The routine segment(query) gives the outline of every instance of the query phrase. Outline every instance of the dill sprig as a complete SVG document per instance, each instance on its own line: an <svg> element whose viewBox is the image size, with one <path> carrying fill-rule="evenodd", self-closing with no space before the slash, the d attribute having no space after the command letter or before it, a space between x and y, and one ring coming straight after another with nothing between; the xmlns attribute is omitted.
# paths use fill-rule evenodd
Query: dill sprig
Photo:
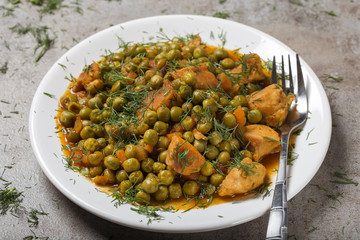
<svg viewBox="0 0 360 240"><path fill-rule="evenodd" d="M344 184L352 184L356 186L358 186L359 183L355 181L354 180L347 177L347 173L334 172L333 176L334 175L337 178L341 180L334 180L330 181L331 183Z"/></svg>
<svg viewBox="0 0 360 240"><path fill-rule="evenodd" d="M16 188L17 187L10 188L8 187L12 184L1 178L2 180L6 182L0 190L0 214L3 215L7 214L9 210L12 215L17 216L18 209L19 210L23 208L21 204L23 200L23 192L19 192Z"/></svg>
<svg viewBox="0 0 360 240"><path fill-rule="evenodd" d="M8 70L8 62L6 61L0 68L0 72L4 74L6 74L6 73Z"/></svg>
<svg viewBox="0 0 360 240"><path fill-rule="evenodd" d="M322 79L327 80L331 79L329 80L333 80L337 82L342 82L343 80L343 78L341 77L336 77L329 74L323 74L323 75L319 77Z"/></svg>
<svg viewBox="0 0 360 240"><path fill-rule="evenodd" d="M256 165L260 163L256 162L248 163L243 163L242 161L245 157L244 153L235 148L234 151L234 155L232 159L228 162L227 166L230 168L236 168L244 172L245 176L251 176L257 174L256 169Z"/></svg>
<svg viewBox="0 0 360 240"><path fill-rule="evenodd" d="M9 28L11 30L23 35L29 33L33 34L32 35L35 39L37 43L37 44L34 49L34 55L38 50L38 53L35 59L35 62L38 62L45 53L53 45L55 40L54 38L50 38L48 34L48 26L32 27L29 23L27 26L23 26L19 23Z"/></svg>
<svg viewBox="0 0 360 240"><path fill-rule="evenodd" d="M268 183L264 183L261 185L255 190L254 191L256 196L261 195L263 195L262 199L264 199L269 196L270 196L270 194L273 189L269 190L270 185L271 187L272 182L266 182Z"/></svg>
<svg viewBox="0 0 360 240"><path fill-rule="evenodd" d="M230 13L224 12L217 12L211 16L213 16L213 17L225 19L229 17L230 15Z"/></svg>
<svg viewBox="0 0 360 240"><path fill-rule="evenodd" d="M43 209L41 205L40 206L40 210L32 208L28 215L28 219L29 227L37 227L39 223L39 217L37 216L42 215L48 215L48 213L46 213Z"/></svg>

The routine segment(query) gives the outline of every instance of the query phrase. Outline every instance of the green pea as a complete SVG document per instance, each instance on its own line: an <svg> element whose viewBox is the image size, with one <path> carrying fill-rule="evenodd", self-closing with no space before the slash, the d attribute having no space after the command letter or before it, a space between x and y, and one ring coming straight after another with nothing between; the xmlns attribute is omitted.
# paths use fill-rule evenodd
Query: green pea
<svg viewBox="0 0 360 240"><path fill-rule="evenodd" d="M226 151L222 151L218 156L218 162L224 165L226 165L230 160L230 153Z"/></svg>
<svg viewBox="0 0 360 240"><path fill-rule="evenodd" d="M83 120L90 120L90 117L91 109L87 107L83 108L82 108L79 113L80 118Z"/></svg>
<svg viewBox="0 0 360 240"><path fill-rule="evenodd" d="M192 112L198 117L203 115L204 111L202 107L203 106L197 105L196 105L192 108Z"/></svg>
<svg viewBox="0 0 360 240"><path fill-rule="evenodd" d="M169 197L172 199L177 199L181 197L182 195L182 189L180 184L178 183L174 183L172 184L168 187L169 193Z"/></svg>
<svg viewBox="0 0 360 240"><path fill-rule="evenodd" d="M198 177L198 181L206 183L207 181L208 183L208 177L206 176L201 175Z"/></svg>
<svg viewBox="0 0 360 240"><path fill-rule="evenodd" d="M179 90L179 89L183 84L184 86L184 81L183 83L181 79L176 79L172 81L171 85L175 90Z"/></svg>
<svg viewBox="0 0 360 240"><path fill-rule="evenodd" d="M168 170L161 170L158 174L158 179L160 184L167 185L167 186L173 183L174 179L174 176L172 172Z"/></svg>
<svg viewBox="0 0 360 240"><path fill-rule="evenodd" d="M191 196L197 194L200 189L200 185L196 182L191 180L192 181L186 181L183 186L183 191L185 195L187 195Z"/></svg>
<svg viewBox="0 0 360 240"><path fill-rule="evenodd" d="M193 106L194 105L190 102L186 102L182 105L181 109L182 107L183 112L190 112L192 110Z"/></svg>
<svg viewBox="0 0 360 240"><path fill-rule="evenodd" d="M87 151L94 152L98 150L99 150L99 144L95 138L89 138L85 140L84 147Z"/></svg>
<svg viewBox="0 0 360 240"><path fill-rule="evenodd" d="M137 152L136 154L136 149L135 145L131 144L129 144L125 146L125 156L128 158L136 158Z"/></svg>
<svg viewBox="0 0 360 240"><path fill-rule="evenodd" d="M214 131L210 133L209 137L209 141L212 145L216 145L220 143L223 139L222 135L217 131Z"/></svg>
<svg viewBox="0 0 360 240"><path fill-rule="evenodd" d="M132 183L128 180L125 180L121 182L119 186L119 189L120 193L125 194L126 191L132 187Z"/></svg>
<svg viewBox="0 0 360 240"><path fill-rule="evenodd" d="M217 147L216 149L216 147L212 145L208 145L206 150L207 154L206 152L206 158L212 160L216 159L219 154L219 151Z"/></svg>
<svg viewBox="0 0 360 240"><path fill-rule="evenodd" d="M212 122L204 120L203 120L198 123L196 129L197 127L197 130L204 134L208 133L212 128L213 126Z"/></svg>
<svg viewBox="0 0 360 240"><path fill-rule="evenodd" d="M66 110L62 112L60 116L60 122L64 127L69 128L74 126L76 118L76 114L75 114L72 112Z"/></svg>
<svg viewBox="0 0 360 240"><path fill-rule="evenodd" d="M96 137L99 138L104 137L105 135L105 131L104 127L100 125L97 125L92 128L92 129L94 132Z"/></svg>
<svg viewBox="0 0 360 240"><path fill-rule="evenodd" d="M99 145L100 149L102 149L106 147L106 139L104 138L98 138L96 139Z"/></svg>
<svg viewBox="0 0 360 240"><path fill-rule="evenodd" d="M125 171L129 173L140 169L140 165L139 161L135 158L130 158L126 160L125 160L122 165Z"/></svg>
<svg viewBox="0 0 360 240"><path fill-rule="evenodd" d="M150 110L148 112L147 110L144 116L144 122L150 126L153 126L157 120L157 112Z"/></svg>
<svg viewBox="0 0 360 240"><path fill-rule="evenodd" d="M163 163L159 162L155 162L153 165L153 172L155 173L159 173L160 171L165 169L166 167L167 166Z"/></svg>
<svg viewBox="0 0 360 240"><path fill-rule="evenodd" d="M241 105L241 102L240 101L236 99L232 99L229 103L232 107L237 107Z"/></svg>
<svg viewBox="0 0 360 240"><path fill-rule="evenodd" d="M262 119L262 112L260 110L254 109L256 110L250 110L247 115L247 118L250 123L259 123Z"/></svg>
<svg viewBox="0 0 360 240"><path fill-rule="evenodd" d="M178 89L180 97L184 100L187 100L190 96L191 98L191 96L193 92L192 88L188 85L182 85L181 87L180 85L179 91Z"/></svg>
<svg viewBox="0 0 360 240"><path fill-rule="evenodd" d="M194 58L198 58L206 56L206 52L204 48L202 47L196 47L193 52L193 56Z"/></svg>
<svg viewBox="0 0 360 240"><path fill-rule="evenodd" d="M181 123L182 127L186 130L187 130L187 131L192 129L194 127L195 123L193 119L191 118L193 117L187 116Z"/></svg>
<svg viewBox="0 0 360 240"><path fill-rule="evenodd" d="M142 171L147 172L145 173L150 173L152 171L153 163L154 165L154 160L150 158L147 158L141 162L141 167Z"/></svg>
<svg viewBox="0 0 360 240"><path fill-rule="evenodd" d="M240 141L234 138L233 138L231 139L230 140L231 149L233 149L231 150L238 149L240 148Z"/></svg>
<svg viewBox="0 0 360 240"><path fill-rule="evenodd" d="M126 86L126 84L123 80L119 80L117 81L112 85L111 90L112 93L116 92L120 90L125 86Z"/></svg>
<svg viewBox="0 0 360 240"><path fill-rule="evenodd" d="M95 137L95 133L93 129L89 126L85 126L85 128L84 126L80 133L81 138L85 140L86 139L90 138L94 138Z"/></svg>
<svg viewBox="0 0 360 240"><path fill-rule="evenodd" d="M109 155L104 158L104 163L105 167L111 170L117 170L120 166L120 160L116 157L113 156L113 155Z"/></svg>
<svg viewBox="0 0 360 240"><path fill-rule="evenodd" d="M168 125L168 124L162 121L159 121L155 122L154 126L154 130L160 135L165 135L167 133Z"/></svg>
<svg viewBox="0 0 360 240"><path fill-rule="evenodd" d="M193 144L196 149L201 153L203 153L205 151L206 147L206 141L204 140L194 140L194 143Z"/></svg>
<svg viewBox="0 0 360 240"><path fill-rule="evenodd" d="M225 141L221 142L218 148L220 151L225 151L230 153L231 151L231 146L229 142L230 141Z"/></svg>
<svg viewBox="0 0 360 240"><path fill-rule="evenodd" d="M233 60L230 58L224 58L224 59L220 61L220 65L225 69L231 69L235 67L235 63L234 60Z"/></svg>
<svg viewBox="0 0 360 240"><path fill-rule="evenodd" d="M168 197L169 192L167 187L165 186L159 186L158 191L156 191L153 195L154 199L158 201L163 201L167 199Z"/></svg>
<svg viewBox="0 0 360 240"><path fill-rule="evenodd" d="M193 96L192 102L195 104L199 104L202 103L205 98L205 94L202 90L196 89L195 91L194 89Z"/></svg>
<svg viewBox="0 0 360 240"><path fill-rule="evenodd" d="M224 49L222 48L218 48L220 49L216 49L213 54L214 54L215 57L218 61L228 57L229 56L228 52Z"/></svg>
<svg viewBox="0 0 360 240"><path fill-rule="evenodd" d="M150 194L147 193L143 191L140 191L136 193L135 197L135 201L137 201L139 203L146 203L150 202L151 198Z"/></svg>
<svg viewBox="0 0 360 240"><path fill-rule="evenodd" d="M141 182L145 179L144 178L142 171L138 171L140 170L132 172L131 172L129 176L129 181L130 179L131 183L136 184Z"/></svg>
<svg viewBox="0 0 360 240"><path fill-rule="evenodd" d="M149 129L149 125L145 123L141 123L137 128L137 129L139 133L139 134L143 135L146 131L147 130Z"/></svg>
<svg viewBox="0 0 360 240"><path fill-rule="evenodd" d="M157 116L158 120L165 122L168 122L170 119L170 112L169 108L165 107L159 107L157 110Z"/></svg>
<svg viewBox="0 0 360 240"><path fill-rule="evenodd" d="M229 112L228 112L223 116L222 121L222 123L227 127L231 127L231 128L235 126L237 124L235 115Z"/></svg>
<svg viewBox="0 0 360 240"><path fill-rule="evenodd" d="M224 179L224 175L223 177L222 175L218 173L215 173L211 175L210 179L210 183L215 186L219 186Z"/></svg>
<svg viewBox="0 0 360 240"><path fill-rule="evenodd" d="M103 168L100 164L99 166L94 166L89 168L89 171L90 177L94 177L102 174L103 170Z"/></svg>
<svg viewBox="0 0 360 240"><path fill-rule="evenodd" d="M252 153L250 151L246 150L242 150L241 152L240 150L240 155L244 157L243 158L247 157L252 159Z"/></svg>
<svg viewBox="0 0 360 240"><path fill-rule="evenodd" d="M183 111L180 107L174 106L173 106L170 111L170 117L173 122L180 122L180 121L182 117Z"/></svg>
<svg viewBox="0 0 360 240"><path fill-rule="evenodd" d="M190 86L194 86L196 83L197 82L196 75L193 71L188 71L190 72L186 72L182 78L185 83Z"/></svg>
<svg viewBox="0 0 360 240"><path fill-rule="evenodd" d="M229 105L229 101L228 98L224 97L220 97L219 102L220 105L224 107L228 106Z"/></svg>
<svg viewBox="0 0 360 240"><path fill-rule="evenodd" d="M123 105L127 103L127 100L123 97L117 97L113 99L112 105L113 109L117 111L118 112L120 112L122 110L123 106Z"/></svg>
<svg viewBox="0 0 360 240"><path fill-rule="evenodd" d="M94 109L101 109L103 107L103 103L101 98L99 97L94 97L90 99L89 98L88 104L89 108Z"/></svg>
<svg viewBox="0 0 360 240"><path fill-rule="evenodd" d="M164 150L166 151L162 151L158 156L158 161L162 163L165 163L166 161L167 156L168 152L168 150Z"/></svg>
<svg viewBox="0 0 360 240"><path fill-rule="evenodd" d="M94 166L99 165L103 159L104 157L102 153L103 152L97 151L95 151L95 152L89 155L88 159L90 164Z"/></svg>
<svg viewBox="0 0 360 240"><path fill-rule="evenodd" d="M69 102L68 109L68 110L72 112L77 114L79 113L81 109L81 105L80 104L75 102L71 102L70 104Z"/></svg>
<svg viewBox="0 0 360 240"><path fill-rule="evenodd" d="M187 132L183 133L183 137L187 142L192 143L194 140L194 136L193 132L189 131L185 131Z"/></svg>
<svg viewBox="0 0 360 240"><path fill-rule="evenodd" d="M103 173L104 176L107 177L108 181L107 183L110 184L114 184L116 182L115 173L113 170L106 168Z"/></svg>
<svg viewBox="0 0 360 240"><path fill-rule="evenodd" d="M203 105L203 109L209 109L211 113L215 113L218 109L218 107L216 103L213 98L211 98L203 100L202 105Z"/></svg>
<svg viewBox="0 0 360 240"><path fill-rule="evenodd" d="M81 137L79 133L78 133L73 129L72 129L68 132L67 136L67 140L71 142L75 143L81 140Z"/></svg>
<svg viewBox="0 0 360 240"><path fill-rule="evenodd" d="M162 86L163 82L163 78L159 75L153 75L155 76L151 77L150 82L150 86L154 89L156 89Z"/></svg>
<svg viewBox="0 0 360 240"><path fill-rule="evenodd" d="M143 138L145 143L151 145L151 146L155 146L157 144L158 140L158 135L157 131L156 131L152 129L148 129L144 134L144 138Z"/></svg>
<svg viewBox="0 0 360 240"><path fill-rule="evenodd" d="M201 171L200 171L203 176L211 176L214 172L215 171L214 167L209 161L205 161L204 165L201 167Z"/></svg>
<svg viewBox="0 0 360 240"><path fill-rule="evenodd" d="M126 171L122 169L123 170L118 170L116 173L115 177L118 183L122 183L121 182L128 179L128 175Z"/></svg>
<svg viewBox="0 0 360 240"><path fill-rule="evenodd" d="M158 181L154 178L156 177L146 177L142 183L141 184L142 189L146 192L150 194L157 192L159 188L159 186Z"/></svg>
<svg viewBox="0 0 360 240"><path fill-rule="evenodd" d="M61 105L65 108L69 107L68 106L71 102L75 102L77 101L77 97L73 94L69 94L71 93L64 95L66 96L61 97L60 101Z"/></svg>
<svg viewBox="0 0 360 240"><path fill-rule="evenodd" d="M158 142L156 146L157 146L157 148L167 149L170 143L170 139L166 136L160 136Z"/></svg>
<svg viewBox="0 0 360 240"><path fill-rule="evenodd" d="M93 123L98 124L102 122L103 120L104 122L104 116L102 115L102 111L98 109L95 109L91 111L90 115L90 119Z"/></svg>
<svg viewBox="0 0 360 240"><path fill-rule="evenodd" d="M167 52L166 57L167 60L173 60L179 58L181 54L179 50L177 49L171 49L171 50Z"/></svg>
<svg viewBox="0 0 360 240"><path fill-rule="evenodd" d="M247 105L247 101L245 96L243 95L237 95L233 98L239 101L240 102L240 106L244 107L245 106Z"/></svg>
<svg viewBox="0 0 360 240"><path fill-rule="evenodd" d="M104 152L105 156L110 155L112 155L114 152L114 145L113 144L109 144L104 148Z"/></svg>

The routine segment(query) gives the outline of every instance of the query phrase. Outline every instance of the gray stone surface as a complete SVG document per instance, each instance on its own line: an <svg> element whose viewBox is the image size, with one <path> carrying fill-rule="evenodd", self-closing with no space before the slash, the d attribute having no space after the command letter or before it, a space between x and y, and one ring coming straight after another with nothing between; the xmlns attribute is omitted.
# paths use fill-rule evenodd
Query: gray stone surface
<svg viewBox="0 0 360 240"><path fill-rule="evenodd" d="M359 82L360 70L360 0L337 0L261 1L227 0L221 5L218 0L211 1L201 0L194 1L186 0L158 1L154 0L92 1L64 1L65 7L39 18L39 7L32 5L26 0L22 0L15 9L12 15L6 16L12 6L12 1L0 0L0 67L8 61L8 71L0 74L0 175L6 166L12 165L11 169L6 168L3 177L24 194L23 206L29 211L32 207L39 208L40 204L49 215L39 217L40 222L37 228L29 228L25 211L18 218L9 214L0 216L0 239L21 239L26 236L49 237L49 239L226 239L264 239L267 223L268 215L238 226L218 231L192 234L169 234L145 232L117 225L90 214L67 199L49 182L37 163L30 144L28 130L28 119L31 102L36 89L42 78L55 61L79 41L103 29L115 24L142 17L167 14L195 14L211 16L216 12L225 12L230 13L229 19L252 26L269 34L282 41L300 54L319 76L326 74L342 77L344 81L321 80L331 103L334 127L329 151L320 169L313 179L289 204L289 239L360 239L359 194L359 186L335 184L330 182L334 177L334 172L346 172L348 177L360 182L359 124L360 114L360 86ZM55 44L45 54L38 63L34 63L34 47L36 43L31 34L19 35L8 29L17 23L49 26L49 32L56 34ZM339 194L338 200L333 200L328 195ZM76 5L82 9L82 14L76 12ZM328 15L328 11L333 11L337 16ZM328 190L318 190L316 184ZM340 89L335 91L331 86Z"/></svg>

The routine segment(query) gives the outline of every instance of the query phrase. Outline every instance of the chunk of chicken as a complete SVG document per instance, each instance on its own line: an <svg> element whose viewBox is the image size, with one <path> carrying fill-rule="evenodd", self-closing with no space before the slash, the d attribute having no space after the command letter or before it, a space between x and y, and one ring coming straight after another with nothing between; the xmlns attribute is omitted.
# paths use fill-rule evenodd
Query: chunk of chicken
<svg viewBox="0 0 360 240"><path fill-rule="evenodd" d="M196 77L196 82L193 88L196 89L202 89L215 88L218 86L219 82L213 73L209 71L206 65L204 64L200 64L196 66L190 66L179 69L172 72L172 76L174 79L181 78L187 73L191 71L195 73Z"/></svg>
<svg viewBox="0 0 360 240"><path fill-rule="evenodd" d="M250 191L256 188L261 185L264 181L265 176L266 172L266 168L261 164L256 162L252 162L251 158L244 158L241 162L242 167L237 168L237 167L232 168L221 184L219 191L219 196L231 196L237 194L245 193Z"/></svg>
<svg viewBox="0 0 360 240"><path fill-rule="evenodd" d="M250 145L254 153L253 152L253 157L255 161L259 160L263 157L271 153L279 150L280 142L280 137L278 133L271 128L265 125L258 125L254 124L256 125L249 125L245 126L243 130L243 134L245 139L250 142Z"/></svg>
<svg viewBox="0 0 360 240"><path fill-rule="evenodd" d="M103 82L99 79L101 74L100 73L100 68L98 64L99 63L94 62L86 68L79 76L73 86L72 90L75 92L81 91L84 87L87 91L92 91L101 90L103 86Z"/></svg>
<svg viewBox="0 0 360 240"><path fill-rule="evenodd" d="M281 126L286 118L288 113L288 107L294 99L293 95L286 96L281 87L275 84L272 84L259 91L247 96L248 105L251 110L257 109L263 112L267 124L272 127Z"/></svg>

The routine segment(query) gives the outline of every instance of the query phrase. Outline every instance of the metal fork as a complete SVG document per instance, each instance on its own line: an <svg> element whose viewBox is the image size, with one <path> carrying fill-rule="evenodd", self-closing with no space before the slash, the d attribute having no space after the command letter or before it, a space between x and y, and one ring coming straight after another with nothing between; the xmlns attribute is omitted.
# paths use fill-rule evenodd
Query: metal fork
<svg viewBox="0 0 360 240"><path fill-rule="evenodd" d="M291 70L290 55L289 58L289 88L287 91L284 67L284 61L282 56L281 84L285 93L289 91L295 95L295 100L291 105L288 115L284 123L280 128L281 134L281 148L278 172L276 181L274 194L269 219L266 237L267 240L274 240L276 239L287 240L287 201L286 178L286 169L288 153L288 145L291 132L298 127L306 122L308 109L307 100L305 89L304 81L299 58L298 54L296 54L297 68L297 87L294 89L293 78ZM271 82L272 83L278 84L277 78L275 57L274 55Z"/></svg>

